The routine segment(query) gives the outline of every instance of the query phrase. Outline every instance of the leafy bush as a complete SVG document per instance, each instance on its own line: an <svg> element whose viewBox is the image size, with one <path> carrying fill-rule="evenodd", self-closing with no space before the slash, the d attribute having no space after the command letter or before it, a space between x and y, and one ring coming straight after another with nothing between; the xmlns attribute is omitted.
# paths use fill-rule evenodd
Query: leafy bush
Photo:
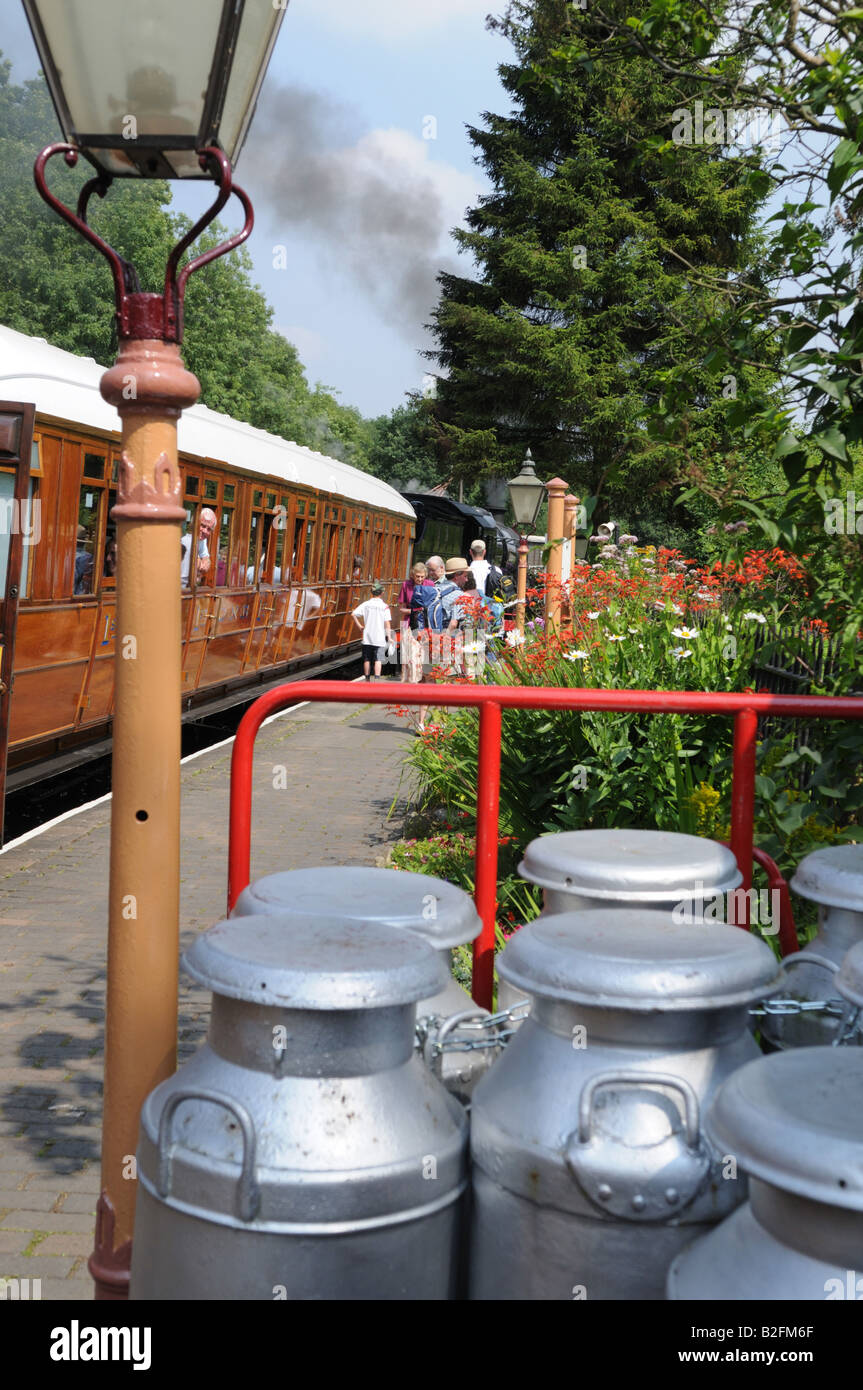
<svg viewBox="0 0 863 1390"><path fill-rule="evenodd" d="M786 634L806 577L796 560L781 551L749 552L740 565L698 567L672 551L640 551L606 546L601 566L581 565L571 590L572 632L549 638L540 630L484 668L483 681L492 684L604 689L743 690L757 686L759 666L791 660L811 636L812 625ZM723 716L505 709L501 764L501 833L519 853L530 840L543 832L599 827L659 828L727 839L730 819L733 721ZM863 789L860 776L863 730L857 722L817 721L808 729L808 744L800 747L790 722L775 720L758 747L755 843L773 856L787 875L808 851L826 844L859 839ZM410 758L425 803L446 805L453 821L474 816L479 717L475 710L456 709L442 713L415 744ZM810 693L842 693L860 681L856 651L844 647L829 677L809 681ZM502 902L505 898L508 869L502 865ZM763 632L779 634L764 644Z"/></svg>

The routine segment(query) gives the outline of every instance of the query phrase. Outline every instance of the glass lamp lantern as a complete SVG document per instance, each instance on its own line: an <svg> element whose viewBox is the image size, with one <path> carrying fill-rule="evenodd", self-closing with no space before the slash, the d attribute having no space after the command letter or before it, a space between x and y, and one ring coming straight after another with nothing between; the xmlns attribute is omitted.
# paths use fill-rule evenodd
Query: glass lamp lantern
<svg viewBox="0 0 863 1390"><path fill-rule="evenodd" d="M109 175L160 178L207 178L195 152L216 145L235 166L253 115L257 98L287 5L267 0L22 0L65 140L79 149L91 163Z"/></svg>
<svg viewBox="0 0 863 1390"><path fill-rule="evenodd" d="M534 525L541 506L546 497L546 489L544 483L537 477L530 449L528 449L519 475L507 483L511 505L516 527L522 535L529 534Z"/></svg>

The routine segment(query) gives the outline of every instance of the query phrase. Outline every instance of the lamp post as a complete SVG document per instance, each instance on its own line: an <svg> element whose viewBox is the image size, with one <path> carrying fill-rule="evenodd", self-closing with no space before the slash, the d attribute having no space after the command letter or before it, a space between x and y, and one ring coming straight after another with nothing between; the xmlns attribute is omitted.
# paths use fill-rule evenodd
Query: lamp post
<svg viewBox="0 0 863 1390"><path fill-rule="evenodd" d="M547 569L548 579L545 603L546 633L550 635L559 631L560 623L562 579L562 557L565 517L565 495L569 485L560 478L554 478L545 485L548 493L548 539L549 549Z"/></svg>
<svg viewBox="0 0 863 1390"><path fill-rule="evenodd" d="M515 526L519 533L516 622L517 632L524 634L527 575L528 536L535 524L545 493L545 485L537 478L531 452L528 448L519 474L507 483Z"/></svg>
<svg viewBox="0 0 863 1390"><path fill-rule="evenodd" d="M254 225L250 200L232 181L232 164L240 152L285 8L236 0L147 0L147 4L92 0L85 6L62 0L23 0L65 142L48 146L35 161L36 188L51 207L106 257L113 273L119 350L116 364L102 377L101 392L120 411L122 438L117 504L111 513L117 524L116 642L102 1170L94 1249L89 1265L99 1299L127 1297L137 1182L135 1159L140 1108L148 1092L176 1069L179 901L181 649L180 526L185 519L177 454L177 420L199 395L199 384L180 359L184 292L190 273L245 241ZM219 188L215 201L170 254L162 294L142 293L135 270L88 226L87 207L93 192L103 198L117 177L211 178ZM234 192L243 206L246 222L239 233L178 269L183 254ZM58 154L73 168L82 154L96 171L82 187L74 213L47 188L46 165Z"/></svg>

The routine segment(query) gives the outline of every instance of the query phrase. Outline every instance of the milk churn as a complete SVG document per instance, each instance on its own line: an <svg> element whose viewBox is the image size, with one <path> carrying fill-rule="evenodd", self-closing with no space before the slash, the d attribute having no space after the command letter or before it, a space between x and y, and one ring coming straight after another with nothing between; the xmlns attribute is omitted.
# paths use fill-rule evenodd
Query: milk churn
<svg viewBox="0 0 863 1390"><path fill-rule="evenodd" d="M759 1052L746 1024L749 1004L777 988L778 964L768 945L749 933L728 925L676 923L670 915L636 908L542 916L512 937L499 959L499 974L533 998L531 1014L475 1092L472 1113L473 1207L470 1265L472 1299L662 1299L672 1256L744 1200L740 1183L723 1181L721 1154L705 1140L701 1116L706 1103L723 1079Z"/></svg>
<svg viewBox="0 0 863 1390"><path fill-rule="evenodd" d="M223 922L200 936L183 960L187 973L214 992L208 1040L190 1061L149 1095L142 1110L138 1155L138 1195L130 1296L137 1299L448 1299L454 1297L462 1195L466 1186L467 1115L415 1055L415 1001L433 995L446 976L440 954L412 933L379 925L320 918L304 923L276 916Z"/></svg>
<svg viewBox="0 0 863 1390"><path fill-rule="evenodd" d="M726 921L724 896L743 881L734 856L725 846L705 838L680 833L637 829L598 829L544 835L529 843L518 871L522 877L543 888L544 914L629 906L688 910L690 916L700 917L708 904L715 904L716 895L722 895L721 911L718 904L714 920ZM506 983L499 990L500 1009L515 1007L523 998Z"/></svg>
<svg viewBox="0 0 863 1390"><path fill-rule="evenodd" d="M851 948L845 957L835 979L836 990L845 1002L845 1008L833 1046L855 1044L863 1047L863 941Z"/></svg>
<svg viewBox="0 0 863 1390"><path fill-rule="evenodd" d="M809 854L800 863L790 885L797 894L818 904L819 934L800 951L785 958L782 965L788 976L782 993L802 1005L822 1000L824 1007L820 1009L806 1008L799 1011L765 1016L760 1025L763 1036L774 1049L831 1044L837 1036L843 1012L842 1000L837 997L835 975L848 950L863 939L863 845L848 844L828 847Z"/></svg>
<svg viewBox="0 0 863 1390"><path fill-rule="evenodd" d="M417 1011L417 1040L426 1060L447 1088L466 1103L476 1082L499 1054L499 1031L487 1024L489 1012L477 1006L449 972L451 948L471 942L481 931L481 922L469 894L444 880L429 875L380 868L336 866L285 871L263 877L247 887L238 898L231 917L280 914L286 921L291 917L295 930L311 918L336 915L344 920L401 927L422 937L439 952L448 970L445 986L431 998L420 1002Z"/></svg>
<svg viewBox="0 0 863 1390"><path fill-rule="evenodd" d="M814 1047L773 1054L747 1064L722 1086L707 1118L707 1130L715 1144L749 1174L749 1201L715 1229L676 1257L669 1272L668 1297L677 1300L858 1300L863 1299L863 1067L857 1050Z"/></svg>

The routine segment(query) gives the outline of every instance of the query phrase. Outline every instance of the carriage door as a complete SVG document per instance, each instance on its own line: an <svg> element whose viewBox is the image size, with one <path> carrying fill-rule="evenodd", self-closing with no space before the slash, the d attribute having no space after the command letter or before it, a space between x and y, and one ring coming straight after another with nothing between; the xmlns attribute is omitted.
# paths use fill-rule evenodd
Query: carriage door
<svg viewBox="0 0 863 1390"><path fill-rule="evenodd" d="M21 569L24 546L38 543L41 533L40 519L35 506L30 516L29 479L34 417L34 405L0 402L0 846L3 841L3 820L11 690Z"/></svg>

